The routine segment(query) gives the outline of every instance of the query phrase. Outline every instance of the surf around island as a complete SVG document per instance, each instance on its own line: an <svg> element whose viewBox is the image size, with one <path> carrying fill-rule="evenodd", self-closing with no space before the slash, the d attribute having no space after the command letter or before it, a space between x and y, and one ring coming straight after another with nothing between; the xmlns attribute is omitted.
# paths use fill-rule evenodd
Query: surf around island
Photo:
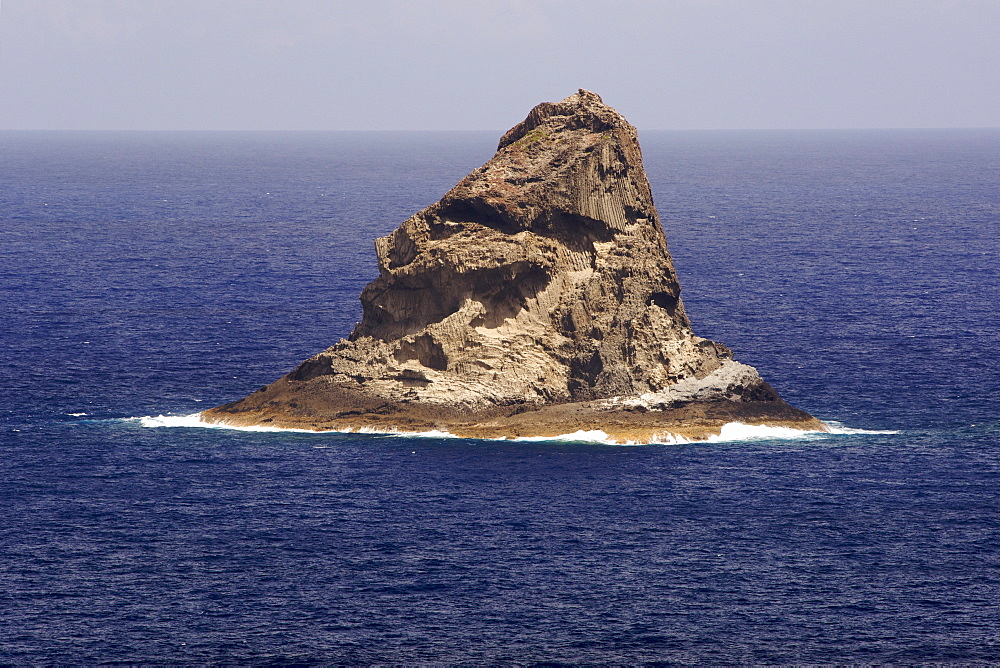
<svg viewBox="0 0 1000 668"><path fill-rule="evenodd" d="M362 291L363 317L348 338L308 359L290 373L242 399L199 413L201 422L226 426L376 433L436 433L468 438L560 438L574 434L598 434L604 442L643 443L717 439L732 425L811 432L830 431L826 424L783 401L754 368L738 362L726 346L694 335L685 312L676 275L643 166L636 129L596 94L582 90L557 103L541 103L501 138L495 157L468 175L437 202L407 219L392 233L375 241L380 275Z"/></svg>

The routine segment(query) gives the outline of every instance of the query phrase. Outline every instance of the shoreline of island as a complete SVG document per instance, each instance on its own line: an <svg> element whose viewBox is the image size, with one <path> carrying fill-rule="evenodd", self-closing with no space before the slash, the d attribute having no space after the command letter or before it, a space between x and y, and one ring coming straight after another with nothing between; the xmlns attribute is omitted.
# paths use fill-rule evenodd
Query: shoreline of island
<svg viewBox="0 0 1000 668"><path fill-rule="evenodd" d="M350 433L387 434L436 434L446 437L486 440L511 440L568 439L572 434L602 434L597 440L623 444L676 443L706 441L721 436L729 425L769 429L786 429L804 433L829 432L830 428L824 422L779 400L775 402L743 402L721 401L696 402L661 410L614 406L605 401L575 402L534 406L511 406L472 411L464 407L384 405L360 413L326 415L306 409L299 413L290 413L287 405L270 410L265 406L249 409L227 405L209 409L199 414L199 419L206 424L232 427Z"/></svg>

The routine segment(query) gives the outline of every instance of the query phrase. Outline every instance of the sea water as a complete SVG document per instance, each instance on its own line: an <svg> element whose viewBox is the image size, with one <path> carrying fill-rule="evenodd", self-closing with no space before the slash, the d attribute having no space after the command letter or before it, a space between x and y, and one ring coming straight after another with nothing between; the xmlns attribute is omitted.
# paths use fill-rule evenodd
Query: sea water
<svg viewBox="0 0 1000 668"><path fill-rule="evenodd" d="M789 401L835 426L833 435L734 432L712 442L619 447L591 432L548 441L474 441L447 437L202 429L188 416L256 390L347 334L361 314L357 294L377 273L372 244L491 156L499 133L0 133L0 662L16 664L126 662L310 664L347 663L887 663L1000 661L1000 373L998 363L1000 130L903 131L643 132L644 158L696 333L731 346Z"/></svg>

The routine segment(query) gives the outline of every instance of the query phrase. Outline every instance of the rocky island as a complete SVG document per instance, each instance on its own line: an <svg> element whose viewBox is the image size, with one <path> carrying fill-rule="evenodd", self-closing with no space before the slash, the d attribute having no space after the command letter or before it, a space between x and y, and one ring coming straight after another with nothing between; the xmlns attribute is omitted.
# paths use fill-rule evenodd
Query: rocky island
<svg viewBox="0 0 1000 668"><path fill-rule="evenodd" d="M824 423L783 401L752 367L736 362L727 346L694 335L680 297L680 288L643 166L636 129L592 92L582 90L558 103L541 103L501 138L496 155L457 184L440 201L413 215L392 233L375 241L380 275L362 291L363 318L348 338L307 360L285 376L238 401L204 411L201 420L238 426L256 425L317 430L408 432L442 431L468 438L550 437L584 431L602 431L615 441L641 443L708 438L730 422L825 431Z"/></svg>

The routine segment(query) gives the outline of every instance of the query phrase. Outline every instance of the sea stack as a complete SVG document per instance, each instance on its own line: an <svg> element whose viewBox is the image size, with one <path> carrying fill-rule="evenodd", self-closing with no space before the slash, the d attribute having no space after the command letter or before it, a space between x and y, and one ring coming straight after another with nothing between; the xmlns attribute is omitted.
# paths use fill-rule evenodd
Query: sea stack
<svg viewBox="0 0 1000 668"><path fill-rule="evenodd" d="M694 335L680 297L680 288L643 166L635 128L594 93L582 89L558 103L541 103L501 138L495 156L452 188L440 201L413 215L392 233L375 241L380 276L362 291L363 318L348 338L307 360L286 376L238 401L204 411L202 420L242 426L261 425L318 430L419 432L437 430L469 438L548 437L583 431L602 431L615 441L641 443L708 438L730 421L824 431L822 422L784 402L752 367L736 362L729 348Z"/></svg>

